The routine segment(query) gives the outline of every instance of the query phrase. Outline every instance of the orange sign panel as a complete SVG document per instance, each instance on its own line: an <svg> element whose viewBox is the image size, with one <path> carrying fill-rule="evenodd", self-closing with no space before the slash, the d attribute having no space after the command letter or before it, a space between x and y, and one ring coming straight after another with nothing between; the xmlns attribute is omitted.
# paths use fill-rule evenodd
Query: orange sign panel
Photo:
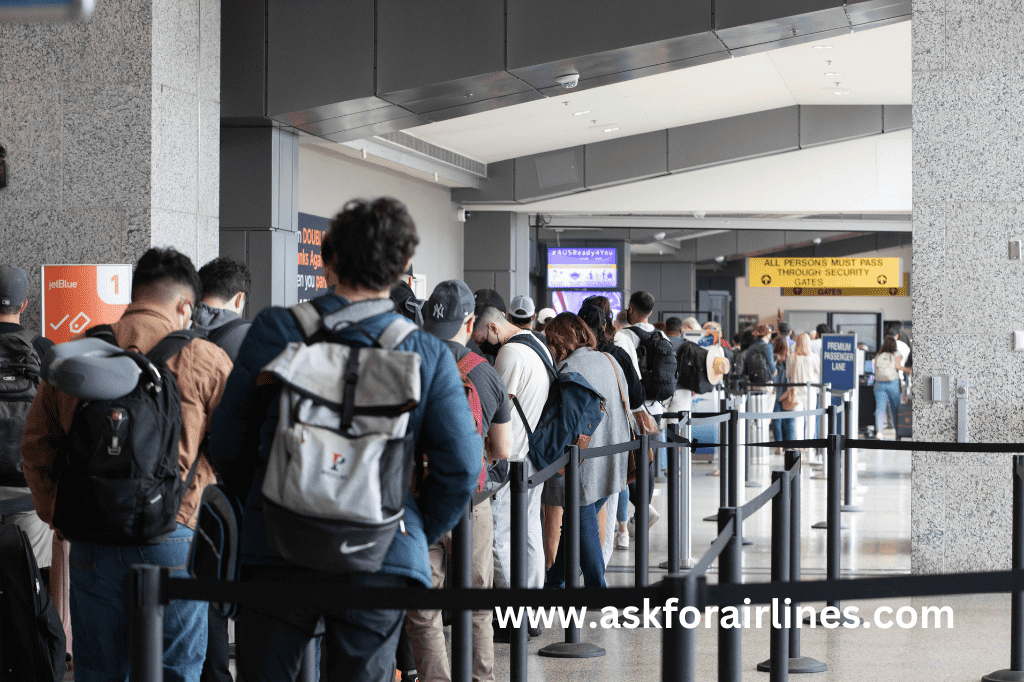
<svg viewBox="0 0 1024 682"><path fill-rule="evenodd" d="M120 318L130 301L132 274L132 265L43 265L42 270L42 335L56 343L67 341L93 326L115 322Z"/></svg>

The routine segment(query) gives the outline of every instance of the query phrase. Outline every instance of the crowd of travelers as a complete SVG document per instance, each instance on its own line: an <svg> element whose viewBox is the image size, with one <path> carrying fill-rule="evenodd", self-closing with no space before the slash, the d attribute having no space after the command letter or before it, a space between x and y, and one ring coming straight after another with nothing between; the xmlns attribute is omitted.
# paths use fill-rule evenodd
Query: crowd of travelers
<svg viewBox="0 0 1024 682"><path fill-rule="evenodd" d="M308 585L327 579L352 587L444 587L455 524L470 510L474 588L511 586L509 461L523 461L530 476L564 451L537 453L538 434L551 422L570 419L557 402L591 391L601 410L596 424L566 424L581 447L599 447L662 431L659 415L690 409L693 396L721 383L730 370L755 384L815 382L821 371L811 336L759 325L730 345L718 323L673 317L654 325L655 299L645 291L633 292L621 313L603 296L591 296L576 313L541 309L526 295L506 301L492 288L473 292L462 280L441 281L425 301L412 291L412 261L419 239L413 219L400 201L350 201L331 223L320 247L329 293L291 308L269 307L245 318L252 279L245 265L222 256L196 270L189 258L173 249L151 248L135 264L130 303L120 319L57 346L20 326L28 296L25 270L0 267L0 358L22 381L18 401L0 400L4 443L0 468L0 505L32 496L27 508L0 507L5 539L14 527L34 558L57 613L61 655L80 682L127 680L130 665L129 570L134 563L163 566L176 578L195 574L218 499L230 500L239 539L235 580ZM311 642L316 641L318 673L328 680L390 681L396 674L433 681L451 679L441 611L301 609L272 601L239 607L174 600L164 607L163 664L167 681L229 681L229 622L234 620L239 680L296 680ZM585 460L580 468L580 566L586 587L605 587L605 570L616 548L626 549L636 528L628 506L648 505L651 526L659 515L630 480L627 454ZM563 588L565 479L558 475L528 493L527 587ZM473 680L493 680L494 642L509 641L486 610L473 614ZM876 360L880 387L884 368L908 372L896 340L887 340ZM792 401L776 402L777 411L800 409L809 399L798 388ZM792 437L791 419L780 419L776 439ZM576 391L554 390L572 380ZM707 346L692 337L712 336Z"/></svg>

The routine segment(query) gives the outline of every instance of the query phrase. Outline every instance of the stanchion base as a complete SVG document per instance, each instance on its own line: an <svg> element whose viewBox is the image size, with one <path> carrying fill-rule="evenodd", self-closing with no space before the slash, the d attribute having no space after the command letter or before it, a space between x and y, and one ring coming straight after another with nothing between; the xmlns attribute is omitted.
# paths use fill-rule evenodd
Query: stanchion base
<svg viewBox="0 0 1024 682"><path fill-rule="evenodd" d="M817 529L827 529L828 525L826 521L822 521L812 525L812 528ZM849 530L850 526L844 523L841 523L840 528L842 530Z"/></svg>
<svg viewBox="0 0 1024 682"><path fill-rule="evenodd" d="M568 643L563 642L551 644L542 648L537 652L540 656L556 658L587 658L600 657L605 655L606 651L602 648L590 643Z"/></svg>
<svg viewBox="0 0 1024 682"><path fill-rule="evenodd" d="M685 571L691 569L696 563L687 559L682 559L679 566L679 570ZM669 561L664 561L659 564L659 568L669 570L670 566Z"/></svg>
<svg viewBox="0 0 1024 682"><path fill-rule="evenodd" d="M826 672L828 668L826 664L810 657L801 657L797 658L790 658L789 662L788 673L793 674L816 673ZM761 672L770 672L770 659L756 665L757 670Z"/></svg>
<svg viewBox="0 0 1024 682"><path fill-rule="evenodd" d="M750 488L759 488L763 487L758 483L753 481L746 481L745 483L745 487Z"/></svg>
<svg viewBox="0 0 1024 682"><path fill-rule="evenodd" d="M703 518L703 521L710 522L717 522L718 518L716 514Z"/></svg>
<svg viewBox="0 0 1024 682"><path fill-rule="evenodd" d="M843 512L864 512L864 509L858 506L852 505L842 505L839 509Z"/></svg>
<svg viewBox="0 0 1024 682"><path fill-rule="evenodd" d="M982 682L1024 682L1024 672L1020 671L1015 671L1008 669L1003 669L984 676L983 675Z"/></svg>

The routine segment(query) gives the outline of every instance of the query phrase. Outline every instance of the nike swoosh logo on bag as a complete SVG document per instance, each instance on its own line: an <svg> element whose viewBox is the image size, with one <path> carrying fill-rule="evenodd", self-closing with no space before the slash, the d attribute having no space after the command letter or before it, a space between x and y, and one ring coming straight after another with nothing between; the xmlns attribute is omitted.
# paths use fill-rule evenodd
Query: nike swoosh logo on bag
<svg viewBox="0 0 1024 682"><path fill-rule="evenodd" d="M371 542L366 544L354 546L349 546L347 540L341 545L340 549L341 553L346 555L361 551L367 549L376 545L376 542Z"/></svg>

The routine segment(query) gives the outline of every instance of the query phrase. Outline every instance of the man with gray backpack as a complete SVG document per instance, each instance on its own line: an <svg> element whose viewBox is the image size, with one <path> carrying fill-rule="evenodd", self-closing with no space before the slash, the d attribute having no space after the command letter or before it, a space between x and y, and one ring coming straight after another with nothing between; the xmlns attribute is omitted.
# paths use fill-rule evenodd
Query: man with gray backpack
<svg viewBox="0 0 1024 682"><path fill-rule="evenodd" d="M241 579L293 585L328 583L355 588L431 586L428 547L456 524L476 488L483 448L453 355L442 342L395 313L390 291L409 264L419 240L412 220L402 203L386 198L350 201L334 219L320 247L330 293L291 308L267 308L257 316L242 345L211 430L211 455L227 486L244 501ZM322 634L321 679L378 682L393 678L395 654L404 614L401 610L352 610L329 605L314 610L269 604L242 607L236 619L239 675L246 682L296 680L309 640ZM412 498L413 455L425 452L430 471Z"/></svg>
<svg viewBox="0 0 1024 682"><path fill-rule="evenodd" d="M75 679L79 682L128 678L129 670L129 567L135 563L166 566L173 577L187 577L184 568L203 488L214 480L214 472L202 450L213 410L225 387L231 364L225 352L188 329L201 287L191 259L171 249L150 249L141 256L132 277L131 302L118 322L89 329L86 338L55 346L44 360L44 377L26 421L22 448L24 472L40 517L71 541L70 576ZM198 680L207 648L207 603L192 601L173 601L164 607L164 680L175 681Z"/></svg>

